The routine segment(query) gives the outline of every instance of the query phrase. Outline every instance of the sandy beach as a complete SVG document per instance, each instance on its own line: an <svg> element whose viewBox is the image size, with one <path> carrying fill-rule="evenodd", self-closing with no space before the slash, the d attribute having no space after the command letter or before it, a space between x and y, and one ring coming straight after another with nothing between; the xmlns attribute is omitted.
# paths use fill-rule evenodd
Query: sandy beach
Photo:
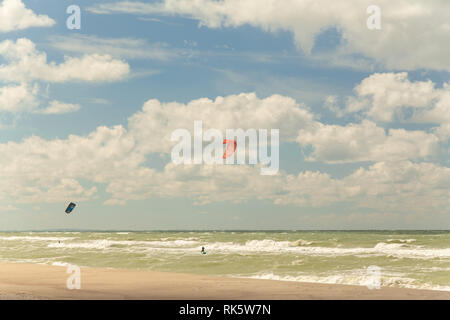
<svg viewBox="0 0 450 320"><path fill-rule="evenodd" d="M226 278L175 273L170 273L147 271L103 269L97 268L81 268L81 289L69 290L66 286L66 281L70 275L66 273L66 267L44 265L3 263L0 267L0 299L162 299L192 299L196 300L217 299L346 299L450 299L450 292L394 288L382 288L378 290L370 290L366 287L345 285L305 283L269 280Z"/></svg>

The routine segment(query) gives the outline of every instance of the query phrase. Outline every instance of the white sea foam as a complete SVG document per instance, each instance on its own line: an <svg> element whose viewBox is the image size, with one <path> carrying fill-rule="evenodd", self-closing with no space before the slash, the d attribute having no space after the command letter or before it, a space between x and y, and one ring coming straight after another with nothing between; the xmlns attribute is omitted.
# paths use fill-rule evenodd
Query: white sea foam
<svg viewBox="0 0 450 320"><path fill-rule="evenodd" d="M52 262L51 265L54 266L58 266L65 267L70 265L70 264L66 262L56 261L54 262Z"/></svg>
<svg viewBox="0 0 450 320"><path fill-rule="evenodd" d="M189 238L185 240L174 240L160 241L156 240L150 241L131 241L130 240L129 245L134 245L138 244L139 245L157 248L159 247L166 248L174 247L175 248L182 248L187 247L198 246L198 241L194 240L190 240L190 238ZM124 242L118 241L117 240L117 244L125 244Z"/></svg>
<svg viewBox="0 0 450 320"><path fill-rule="evenodd" d="M248 278L272 280L315 283L336 284L356 285L361 286L366 286L370 281L364 270L353 270L347 273L324 275L301 275L295 276L285 275L283 276L272 273L265 273L247 276L236 276L242 278ZM450 286L433 285L425 283L420 283L414 279L406 277L401 273L388 275L385 274L381 276L381 287L399 287L415 289L440 290L441 291L450 291Z"/></svg>
<svg viewBox="0 0 450 320"><path fill-rule="evenodd" d="M221 253L235 252L244 253L287 253L311 255L337 256L348 255L381 255L398 257L403 258L432 259L437 258L450 258L450 248L426 248L418 246L413 246L401 243L386 243L382 242L378 243L373 247L357 247L353 248L337 247L303 246L298 246L295 242L283 241L277 241L267 239L263 240L254 240L248 241L244 244L238 244L230 242L217 242L204 245L211 251Z"/></svg>
<svg viewBox="0 0 450 320"><path fill-rule="evenodd" d="M417 269L420 270L422 272L439 272L443 271L446 272L450 272L450 267L432 267L428 268L421 268Z"/></svg>
<svg viewBox="0 0 450 320"><path fill-rule="evenodd" d="M387 242L392 243L411 243L416 242L416 239L387 239Z"/></svg>
<svg viewBox="0 0 450 320"><path fill-rule="evenodd" d="M391 243L381 242L372 247L334 247L314 246L313 242L300 239L296 241L276 241L271 239L255 240L250 240L244 243L226 242L221 242L203 243L195 240L135 241L130 240L126 241L103 239L104 240L66 241L72 238L54 238L30 237L24 237L29 241L52 241L53 243L48 244L48 248L76 248L97 249L102 250L110 248L118 248L123 247L130 251L140 251L145 250L151 252L156 252L163 250L167 253L193 252L198 250L199 246L205 246L209 253L217 253L221 254L238 253L250 254L255 253L290 254L336 256L354 255L361 256L390 256L400 258L429 259L433 259L437 258L446 259L450 258L450 248L428 248L421 246L411 245L407 243Z"/></svg>
<svg viewBox="0 0 450 320"><path fill-rule="evenodd" d="M162 249L173 248L182 248L191 247L198 244L196 241L188 240L159 241L123 241L103 239L104 240L92 240L77 242L60 242L47 244L49 248L75 248L98 249L104 249L111 248L115 246L121 246L128 247L131 249L135 248L139 249L146 248Z"/></svg>
<svg viewBox="0 0 450 320"><path fill-rule="evenodd" d="M299 239L291 243L291 245L300 246L309 246L313 244L313 241L308 241L301 239Z"/></svg>
<svg viewBox="0 0 450 320"><path fill-rule="evenodd" d="M105 249L111 246L111 241L107 240L90 240L92 241L78 242L68 242L54 243L48 244L49 249L50 248L75 248L96 249Z"/></svg>
<svg viewBox="0 0 450 320"><path fill-rule="evenodd" d="M32 242L37 241L62 241L71 240L75 238L69 237L49 237L43 236L45 237L37 236L0 236L0 241L28 241Z"/></svg>

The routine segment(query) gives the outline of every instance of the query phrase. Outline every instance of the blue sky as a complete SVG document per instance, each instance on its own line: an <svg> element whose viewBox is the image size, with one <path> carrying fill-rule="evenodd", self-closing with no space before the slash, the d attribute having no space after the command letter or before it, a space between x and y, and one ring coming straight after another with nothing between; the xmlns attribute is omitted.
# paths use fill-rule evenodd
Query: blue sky
<svg viewBox="0 0 450 320"><path fill-rule="evenodd" d="M110 1L4 0L0 8L8 18L0 25L0 149L5 155L0 173L0 230L66 228L109 229L358 229L449 228L450 169L448 156L450 128L449 44L441 41L450 35L441 1L423 2L421 9L406 0L400 5L378 0L381 11L381 30L369 30L366 25L366 3L351 1L333 5L321 0L327 9L315 11L306 0L284 4L270 0L220 1L200 0L198 5L191 1ZM282 136L280 148L280 173L276 176L260 176L252 166L172 167L170 159L171 144L166 137L181 124L191 130L194 118L221 130L228 128L227 116L236 118L236 127L253 128L256 123L266 129L279 129ZM66 8L73 3L81 7L81 30L68 30ZM67 217L63 211L70 200L79 204L73 215ZM432 35L420 28L421 23L431 23ZM224 103L214 103L215 97L224 97ZM274 3L272 13L263 9ZM12 58L7 53L18 50ZM202 104L194 101L209 98ZM432 20L429 11L437 13ZM37 60L45 54L46 61Z"/></svg>

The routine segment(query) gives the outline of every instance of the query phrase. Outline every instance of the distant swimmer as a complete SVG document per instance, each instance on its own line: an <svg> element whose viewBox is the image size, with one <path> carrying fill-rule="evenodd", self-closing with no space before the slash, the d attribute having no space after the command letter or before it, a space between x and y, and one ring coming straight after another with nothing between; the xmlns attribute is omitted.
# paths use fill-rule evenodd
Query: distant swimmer
<svg viewBox="0 0 450 320"><path fill-rule="evenodd" d="M206 252L204 247L202 247L202 249L201 254L206 255Z"/></svg>

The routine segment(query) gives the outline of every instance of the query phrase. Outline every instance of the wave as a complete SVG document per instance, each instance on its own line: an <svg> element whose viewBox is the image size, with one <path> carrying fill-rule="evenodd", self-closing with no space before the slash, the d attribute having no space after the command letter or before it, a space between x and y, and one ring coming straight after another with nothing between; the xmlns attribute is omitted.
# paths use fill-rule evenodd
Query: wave
<svg viewBox="0 0 450 320"><path fill-rule="evenodd" d="M46 247L53 248L75 248L96 249L105 249L110 247L111 245L111 241L107 240L91 240L93 241L79 242L71 242L67 243L63 242L59 243L54 243L48 244L48 246Z"/></svg>
<svg viewBox="0 0 450 320"><path fill-rule="evenodd" d="M416 239L387 239L387 242L390 243L411 243L416 242Z"/></svg>
<svg viewBox="0 0 450 320"><path fill-rule="evenodd" d="M59 237L31 236L0 236L0 241L28 241L32 242L37 241L63 241L72 240L75 238L69 237Z"/></svg>
<svg viewBox="0 0 450 320"><path fill-rule="evenodd" d="M311 255L334 256L346 256L350 255L361 256L385 256L401 258L426 259L432 259L439 258L446 259L450 258L450 248L427 248L420 246L411 245L407 243L392 243L380 242L372 247L338 247L314 246L313 242L300 239L296 241L277 241L269 239L257 240L250 240L244 243L226 242L222 242L202 243L196 240L138 241L124 241L104 239L105 240L92 240L77 242L66 241L62 238L52 238L53 243L48 244L48 248L79 248L105 250L106 249L125 249L129 251L135 251L158 252L162 250L168 253L184 253L195 252L203 245L209 253L226 254L234 253L245 254L259 253L278 254L292 254Z"/></svg>
<svg viewBox="0 0 450 320"><path fill-rule="evenodd" d="M284 281L303 282L313 283L336 284L367 286L370 284L371 280L366 274L366 270L353 270L345 274L340 274L324 275L320 276L316 275L301 275L295 276L285 275L283 276L272 273L265 273L247 276L234 276L240 278L247 278L260 279ZM450 291L450 286L446 286L434 285L426 283L420 283L414 279L405 277L401 274L395 275L382 275L380 280L381 284L381 287L397 287L415 289Z"/></svg>
<svg viewBox="0 0 450 320"><path fill-rule="evenodd" d="M313 241L309 241L301 239L299 239L293 242L291 242L291 245L294 246L309 246L313 244L314 243Z"/></svg>
<svg viewBox="0 0 450 320"><path fill-rule="evenodd" d="M222 253L234 252L243 253L286 253L312 255L337 256L348 255L361 255L365 256L374 255L382 255L403 258L434 259L432 258L450 258L450 248L441 249L425 248L418 246L413 246L402 243L386 243L382 242L378 243L373 247L356 247L352 248L334 247L308 246L298 246L296 242L267 240L254 240L248 241L244 244L238 244L230 242L219 242L207 244L207 250Z"/></svg>
<svg viewBox="0 0 450 320"><path fill-rule="evenodd" d="M60 261L54 261L56 262L52 262L51 265L53 266L57 266L66 267L70 265L69 263Z"/></svg>
<svg viewBox="0 0 450 320"><path fill-rule="evenodd" d="M123 247L127 247L131 249L135 248L142 249L151 248L158 249L179 248L196 246L198 245L197 241L189 240L158 241L125 241L102 239L104 240L94 240L79 242L61 242L48 244L48 248L75 248L98 249L119 248Z"/></svg>

